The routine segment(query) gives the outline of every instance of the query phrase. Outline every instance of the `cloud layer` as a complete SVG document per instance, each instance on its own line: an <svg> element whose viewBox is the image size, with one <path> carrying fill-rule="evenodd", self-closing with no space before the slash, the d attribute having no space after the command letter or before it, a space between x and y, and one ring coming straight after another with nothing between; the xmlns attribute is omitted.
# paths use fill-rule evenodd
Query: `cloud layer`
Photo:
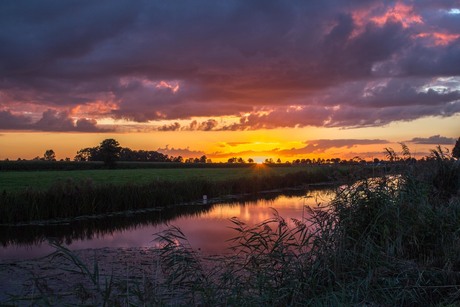
<svg viewBox="0 0 460 307"><path fill-rule="evenodd" d="M81 118L77 120L73 120L67 113L63 112L60 113L54 110L48 110L42 113L42 117L34 123L31 117L13 114L9 111L0 111L0 129L29 130L63 132L75 131L76 132L108 132L109 129L97 127L97 121L93 119Z"/></svg>
<svg viewBox="0 0 460 307"><path fill-rule="evenodd" d="M266 128L313 126L334 127L359 127L384 125L394 121L407 121L429 116L448 117L460 113L460 66L452 63L460 63L460 18L457 1L337 1L220 1L200 0L192 2L107 0L58 2L45 0L39 3L4 1L0 5L0 129L62 131L98 131L97 120L103 118L121 119L140 123L151 122L160 131L183 130L248 130ZM218 119L229 116L240 119L235 122L225 122ZM190 122L179 125L178 120ZM170 124L156 124L166 120Z"/></svg>
<svg viewBox="0 0 460 307"><path fill-rule="evenodd" d="M418 137L416 137L406 142L411 142L417 144L441 145L451 145L455 144L456 139L454 138L445 137L438 135L434 135L426 138Z"/></svg>
<svg viewBox="0 0 460 307"><path fill-rule="evenodd" d="M293 158L304 157L312 155L319 156L327 156L332 154L336 150L342 151L341 157L350 156L356 156L357 154L352 152L354 148L365 145L378 145L384 147L389 143L389 141L380 139L317 139L303 142L304 146L297 148L283 149L277 148L273 148L266 150L252 150L236 151L232 149L221 152L215 152L209 155L210 158L225 159L235 157L253 157L260 156ZM240 142L232 142L222 144L232 147L240 145L247 145L252 143ZM376 155L381 153L372 153ZM348 152L345 154L342 152Z"/></svg>

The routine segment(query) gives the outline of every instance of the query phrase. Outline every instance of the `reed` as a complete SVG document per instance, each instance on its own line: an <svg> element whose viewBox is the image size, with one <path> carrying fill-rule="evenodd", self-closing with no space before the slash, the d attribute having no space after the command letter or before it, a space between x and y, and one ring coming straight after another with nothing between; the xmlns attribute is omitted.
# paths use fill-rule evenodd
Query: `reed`
<svg viewBox="0 0 460 307"><path fill-rule="evenodd" d="M186 202L191 202L200 200L204 194L211 198L232 194L256 193L267 190L302 186L307 184L325 182L332 182L336 180L326 169L317 168L280 175L276 173L256 173L245 176L219 180L211 178L189 178L185 180L174 180L160 179L152 180L146 183L104 184L97 184L90 179L77 181L69 179L57 183L46 190L34 189L29 188L23 191L10 192L4 191L0 194L0 224L26 223L30 221L72 218L82 216L103 214L128 210L133 210L149 208L163 208Z"/></svg>
<svg viewBox="0 0 460 307"><path fill-rule="evenodd" d="M324 172L346 172L349 166L334 165L334 167L322 166L311 166L297 165L291 166L279 165L275 166L257 165L240 165L223 167L213 164L213 168L208 164L204 164L200 167L187 167L186 164L179 164L184 167L167 168L117 169L86 169L64 170L8 171L0 171L0 192L19 192L29 189L45 191L49 189L53 186L67 180L78 181L86 181L91 180L94 185L104 185L111 184L116 185L133 184L147 184L153 181L159 180L174 181L191 181L204 178L213 181L222 181L247 177L272 176L283 176L287 174L303 172L313 174Z"/></svg>
<svg viewBox="0 0 460 307"><path fill-rule="evenodd" d="M99 303L111 303L141 305L261 306L359 305L388 306L455 306L460 300L460 187L458 162L441 157L415 167L410 164L398 167L401 172L398 176L365 177L338 189L336 197L328 207L306 208L310 213L305 220L293 220L291 224L274 211L272 218L257 225L248 225L237 219L232 219L235 234L230 254L210 259L203 256L191 246L180 229L173 227L157 236L159 247L157 275L136 283L128 279L115 281L112 289L117 289L103 296L98 288L91 290L103 298ZM94 270L83 270L90 280L94 280ZM47 300L54 302L55 296L42 292ZM264 188L266 182L258 182Z"/></svg>
<svg viewBox="0 0 460 307"><path fill-rule="evenodd" d="M234 256L228 257L220 269L220 273L211 284L207 281L202 285L214 294L212 301L206 301L207 296L202 295L201 304L250 306L255 305L288 306L297 305L439 305L443 306L458 303L460 298L460 187L458 162L441 158L416 167L407 163L400 176L384 176L376 178L364 178L337 191L337 196L328 208L307 208L310 212L309 218L303 221L295 220L292 229L275 211L273 218L255 226L249 226L235 219ZM168 233L168 240L179 246L184 237ZM193 289L188 288L182 291L195 291L196 295L201 294L195 280ZM447 178L439 175L448 174ZM186 260L181 265L189 264Z"/></svg>

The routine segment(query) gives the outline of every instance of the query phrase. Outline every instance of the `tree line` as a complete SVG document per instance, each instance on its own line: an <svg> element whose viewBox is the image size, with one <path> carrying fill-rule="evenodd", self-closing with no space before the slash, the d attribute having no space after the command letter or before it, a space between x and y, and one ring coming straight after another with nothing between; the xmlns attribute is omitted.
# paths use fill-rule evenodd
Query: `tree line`
<svg viewBox="0 0 460 307"><path fill-rule="evenodd" d="M184 158L180 155L176 157L161 153L157 151L141 150L135 150L125 147L121 147L119 143L114 139L105 139L97 146L84 148L79 150L74 158L74 161L103 161L106 165L111 166L115 165L116 161L147 162L166 162L189 163L212 163L211 159L209 159L204 155L198 158ZM355 157L347 161L339 158L325 159L320 158L316 159L297 159L290 162L284 162L290 164L313 164L362 163L367 162L359 157ZM403 150L402 157L398 156L392 148L385 148L385 155L389 162L395 162L405 160L416 160L410 154L408 147L402 143L401 144ZM36 156L35 160L56 161L55 153L52 149L46 150L42 158ZM458 159L460 158L460 138L458 138L451 152L451 157ZM251 157L247 161L240 157L233 157L228 159L227 163L255 163ZM272 158L268 158L263 162L267 164L282 163L279 157L275 162ZM376 158L372 162L376 163L383 162ZM71 161L67 157L65 161Z"/></svg>
<svg viewBox="0 0 460 307"><path fill-rule="evenodd" d="M119 143L114 139L106 139L101 142L99 146L80 149L74 158L75 161L102 161L109 166L113 166L118 161L153 162L183 162L184 160L181 156L175 157L155 151L141 150L135 150L125 147L121 147Z"/></svg>

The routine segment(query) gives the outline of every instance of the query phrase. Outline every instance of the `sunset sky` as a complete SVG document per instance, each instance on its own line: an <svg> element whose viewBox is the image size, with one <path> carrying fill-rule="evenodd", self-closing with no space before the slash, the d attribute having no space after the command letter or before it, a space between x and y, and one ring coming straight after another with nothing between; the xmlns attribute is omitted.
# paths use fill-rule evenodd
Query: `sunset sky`
<svg viewBox="0 0 460 307"><path fill-rule="evenodd" d="M267 158L287 160L302 158L360 157L365 159L382 158L385 146L400 150L398 142L405 142L418 157L427 155L438 144L451 150L460 133L460 4L458 0L377 1L339 0L305 1L234 0L224 1L156 1L110 0L24 1L6 0L0 2L0 159L32 158L43 155L46 149L54 149L58 158L73 157L80 148L97 146L104 138L116 138L121 146L133 149L157 150L173 156L198 157L205 154L214 161L225 161L231 157L254 158L257 162Z"/></svg>

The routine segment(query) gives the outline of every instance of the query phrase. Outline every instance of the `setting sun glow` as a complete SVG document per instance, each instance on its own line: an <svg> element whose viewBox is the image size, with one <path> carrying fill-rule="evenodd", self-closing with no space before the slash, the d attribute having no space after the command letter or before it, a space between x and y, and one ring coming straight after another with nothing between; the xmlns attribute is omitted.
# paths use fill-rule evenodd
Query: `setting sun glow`
<svg viewBox="0 0 460 307"><path fill-rule="evenodd" d="M383 158L384 147L398 149L403 142L419 157L429 154L433 147L439 145L451 149L460 130L460 66L456 65L460 46L459 9L448 1L429 5L412 1L396 1L342 4L328 1L320 3L267 3L263 10L239 0L229 6L210 1L198 9L191 9L192 4L158 3L112 4L78 3L79 9L42 7L29 10L26 5L0 5L3 14L0 38L4 36L0 60L0 159L39 159L47 149L53 149L57 159L73 159L80 149L97 146L105 138L114 138L126 149L155 151L183 159L205 157L213 162L226 162L233 159L262 163L268 160L290 162L300 159L366 159ZM108 29L95 24L111 25Z"/></svg>

